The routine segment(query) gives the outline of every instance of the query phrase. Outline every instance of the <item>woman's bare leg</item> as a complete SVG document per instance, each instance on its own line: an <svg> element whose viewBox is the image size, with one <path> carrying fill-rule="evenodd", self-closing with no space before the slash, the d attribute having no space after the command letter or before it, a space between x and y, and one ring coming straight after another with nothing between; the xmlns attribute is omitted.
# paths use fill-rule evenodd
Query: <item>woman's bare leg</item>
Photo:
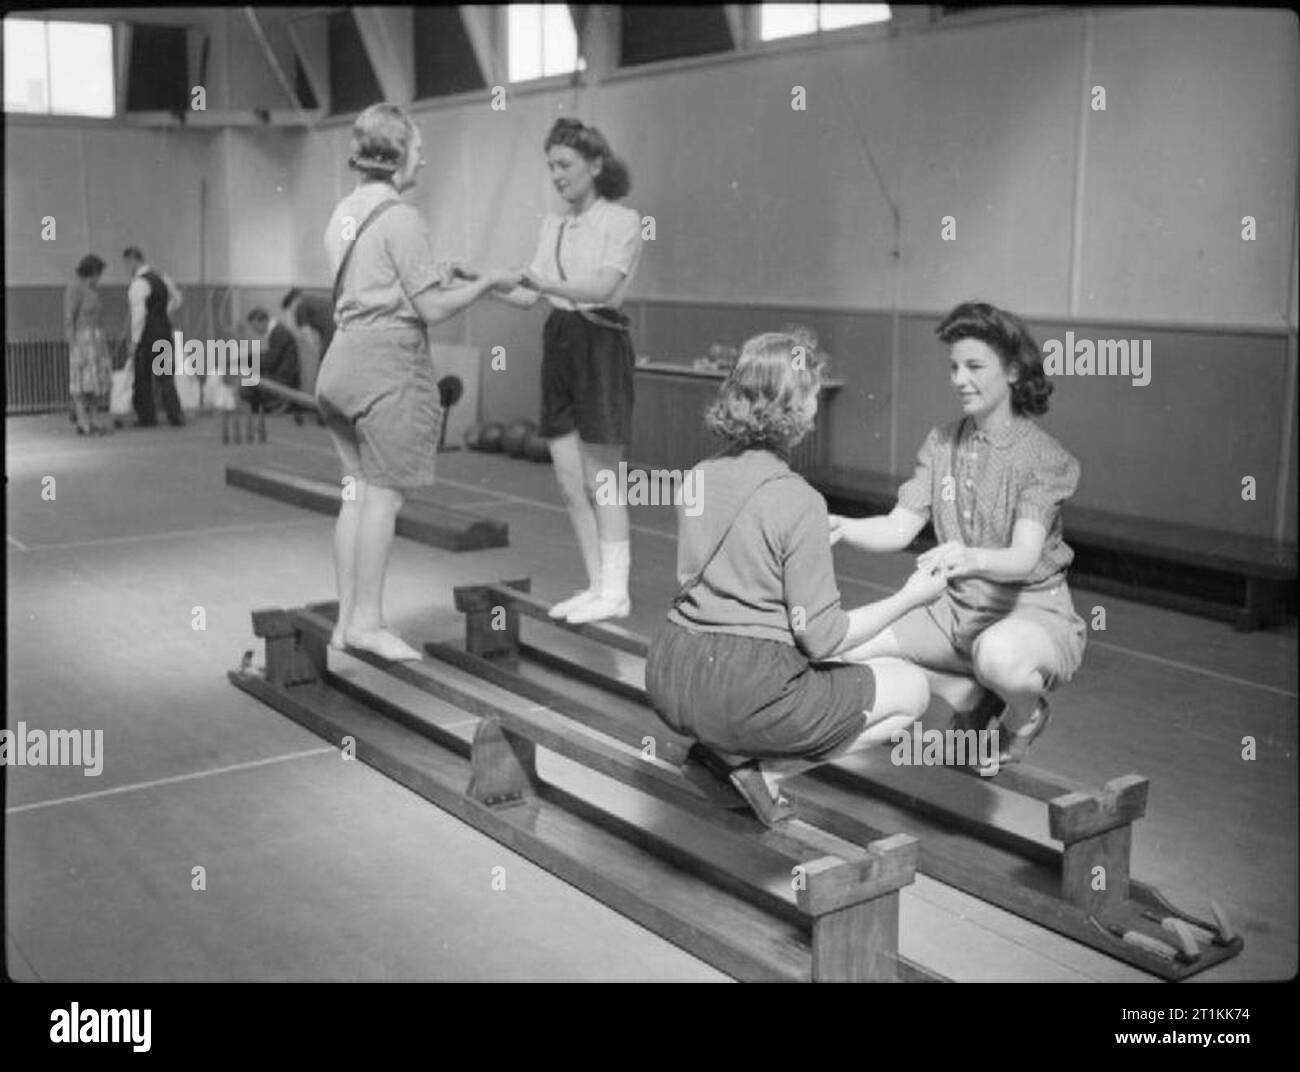
<svg viewBox="0 0 1300 1072"><path fill-rule="evenodd" d="M618 477L624 449L622 445L582 443L579 448L583 467L584 492L594 517L598 537L600 569L600 585L595 599L590 599L570 610L567 617L570 622L589 622L627 616L630 611L629 591L630 551L628 510Z"/></svg>
<svg viewBox="0 0 1300 1072"><path fill-rule="evenodd" d="M336 625L331 638L331 646L342 649L346 644L346 630L352 618L355 601L355 573L357 534L361 513L361 503L368 487L359 477L354 479L352 495L343 497L336 523L334 537L334 554L339 605Z"/></svg>
<svg viewBox="0 0 1300 1072"><path fill-rule="evenodd" d="M814 762L797 758L760 761L760 769L774 797L781 781L828 761L892 742L895 735L905 730L923 716L929 704L930 692L925 673L918 667L899 658L877 658L869 662L875 679L875 696L871 708L866 711L866 726L858 736L826 760Z"/></svg>
<svg viewBox="0 0 1300 1072"><path fill-rule="evenodd" d="M92 427L88 419L87 408L88 410L86 397L80 394L74 394L72 398L76 421L76 426L79 431L83 433L89 433Z"/></svg>
<svg viewBox="0 0 1300 1072"><path fill-rule="evenodd" d="M390 660L420 660L420 653L384 627L382 616L382 592L395 532L396 520L405 498L402 491L369 484L360 498L355 550L355 602L345 634L347 643Z"/></svg>
<svg viewBox="0 0 1300 1072"><path fill-rule="evenodd" d="M600 586L600 562L599 539L596 516L585 489L585 469L582 453L582 443L575 431L549 441L554 474L578 541L588 579L588 587L552 607L551 617L562 617L579 605L597 596Z"/></svg>

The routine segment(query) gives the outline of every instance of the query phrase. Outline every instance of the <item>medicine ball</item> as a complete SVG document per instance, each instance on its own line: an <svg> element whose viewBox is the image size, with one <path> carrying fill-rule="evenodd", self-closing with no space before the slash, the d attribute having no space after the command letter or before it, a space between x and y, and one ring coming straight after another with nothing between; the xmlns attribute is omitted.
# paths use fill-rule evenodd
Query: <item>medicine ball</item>
<svg viewBox="0 0 1300 1072"><path fill-rule="evenodd" d="M534 431L529 433L525 440L524 451L524 456L535 462L549 462L551 458L550 454L549 441Z"/></svg>
<svg viewBox="0 0 1300 1072"><path fill-rule="evenodd" d="M536 426L534 422L526 420L520 420L511 423L507 428L503 440L503 450L512 457L524 457L525 443L528 435L535 431Z"/></svg>
<svg viewBox="0 0 1300 1072"><path fill-rule="evenodd" d="M503 448L503 442L505 429L501 422L489 422L483 426L479 442L479 449L488 452L501 452Z"/></svg>
<svg viewBox="0 0 1300 1072"><path fill-rule="evenodd" d="M463 433L464 439L464 444L468 450L476 451L481 449L481 442L482 426L476 423L467 427Z"/></svg>

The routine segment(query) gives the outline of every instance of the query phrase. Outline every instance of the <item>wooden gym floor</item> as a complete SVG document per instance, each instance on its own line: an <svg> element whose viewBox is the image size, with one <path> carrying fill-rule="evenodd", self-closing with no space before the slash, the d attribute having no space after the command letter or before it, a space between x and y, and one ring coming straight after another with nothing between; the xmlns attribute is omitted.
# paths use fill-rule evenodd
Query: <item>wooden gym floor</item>
<svg viewBox="0 0 1300 1072"><path fill-rule="evenodd" d="M70 767L7 768L5 940L12 977L61 981L226 980L723 980L718 972L430 805L230 686L224 674L253 643L249 610L332 598L331 519L224 486L228 461L306 463L331 453L324 430L273 418L268 445L222 448L217 418L198 416L184 429L125 430L106 440L79 439L63 414L7 419L8 725L104 731L104 772L93 779ZM1106 608L1106 631L1093 633L1082 673L1054 702L1054 726L1035 751L1035 764L1093 783L1133 771L1151 778L1149 815L1135 826L1133 872L1194 914L1206 915L1213 895L1245 936L1245 953L1197 979L1286 979L1297 971L1297 629L1242 635L1219 623L1075 590L1080 613ZM529 575L542 598L564 597L581 582L581 565L548 467L499 456L458 453L442 457L440 499L509 522L510 548L458 554L397 540L387 590L387 617L412 641L455 638L462 629L450 589L470 581ZM1146 980L1152 977L922 876L902 895L901 953L956 980ZM631 629L653 635L675 589L672 508L638 507L634 514ZM846 604L876 599L907 575L908 556L836 552ZM553 756L542 755L542 775L598 793L631 792ZM195 867L206 870L206 890L191 889ZM505 868L506 889L492 890L494 868ZM55 499L41 498L44 478L55 477ZM1245 737L1256 741L1256 759L1242 759ZM196 606L206 615L206 629L193 629ZM373 672L344 657L358 676Z"/></svg>

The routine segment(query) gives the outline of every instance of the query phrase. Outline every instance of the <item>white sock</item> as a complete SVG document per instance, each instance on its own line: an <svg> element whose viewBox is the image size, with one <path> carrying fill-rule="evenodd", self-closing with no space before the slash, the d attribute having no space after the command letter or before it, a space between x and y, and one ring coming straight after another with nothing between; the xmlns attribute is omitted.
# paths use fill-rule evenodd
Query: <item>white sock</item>
<svg viewBox="0 0 1300 1072"><path fill-rule="evenodd" d="M600 583L599 590L601 598L615 602L620 602L628 597L628 589L630 566L630 540L622 541L602 541L600 545Z"/></svg>
<svg viewBox="0 0 1300 1072"><path fill-rule="evenodd" d="M600 584L597 598L578 605L567 616L567 620L574 623L600 620L606 617L625 615L629 599L628 584L630 565L630 541L601 541Z"/></svg>

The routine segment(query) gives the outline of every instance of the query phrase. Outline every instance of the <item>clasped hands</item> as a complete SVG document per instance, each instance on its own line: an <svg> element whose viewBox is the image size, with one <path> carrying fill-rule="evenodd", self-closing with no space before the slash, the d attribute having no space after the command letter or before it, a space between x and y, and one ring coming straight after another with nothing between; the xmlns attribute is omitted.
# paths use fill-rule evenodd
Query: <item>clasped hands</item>
<svg viewBox="0 0 1300 1072"><path fill-rule="evenodd" d="M519 287L540 291L542 287L526 268L519 267L513 268L496 269L481 273L460 259L453 259L443 263L453 280L475 281L483 277L492 283L492 289L507 293Z"/></svg>
<svg viewBox="0 0 1300 1072"><path fill-rule="evenodd" d="M901 591L919 604L928 604L942 594L949 581L972 575L979 571L975 550L957 541L948 541L933 548L918 556L913 574L909 577ZM847 518L832 514L829 518L829 541L832 547L846 536Z"/></svg>
<svg viewBox="0 0 1300 1072"><path fill-rule="evenodd" d="M971 575L977 571L974 550L957 541L950 541L933 548L919 556L913 573L904 584L902 591L920 605L931 603L942 594L951 580Z"/></svg>

